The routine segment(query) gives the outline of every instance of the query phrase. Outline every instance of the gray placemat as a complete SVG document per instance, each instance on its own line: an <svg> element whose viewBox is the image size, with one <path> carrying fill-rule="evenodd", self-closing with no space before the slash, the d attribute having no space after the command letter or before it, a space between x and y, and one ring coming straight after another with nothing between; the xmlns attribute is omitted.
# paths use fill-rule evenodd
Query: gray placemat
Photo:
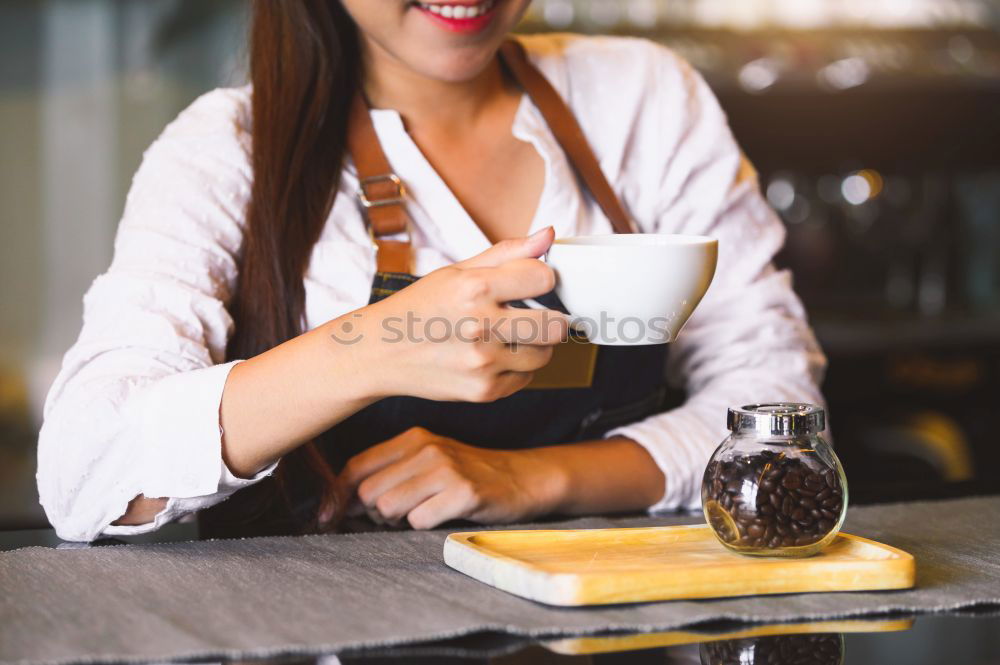
<svg viewBox="0 0 1000 665"><path fill-rule="evenodd" d="M899 504L851 509L846 530L902 548L917 557L918 580L916 589L896 592L811 594L570 609L548 607L495 590L444 566L441 555L445 531L380 533L127 546L73 550L30 548L0 554L0 663L58 663L158 661L185 658L240 658L292 654L332 653L351 648L394 645L489 631L536 637L576 635L608 631L662 631L709 620L778 621L869 615L897 611L921 613L1000 603L1000 497L925 503ZM581 528L685 523L691 518L587 519L554 526Z"/></svg>

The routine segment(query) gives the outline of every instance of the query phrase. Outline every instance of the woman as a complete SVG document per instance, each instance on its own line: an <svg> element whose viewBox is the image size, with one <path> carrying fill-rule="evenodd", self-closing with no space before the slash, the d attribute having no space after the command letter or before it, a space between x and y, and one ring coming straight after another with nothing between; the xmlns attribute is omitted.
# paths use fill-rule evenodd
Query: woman
<svg viewBox="0 0 1000 665"><path fill-rule="evenodd" d="M788 279L769 263L783 241L782 226L766 205L713 97L699 77L669 51L641 40L538 35L504 46L530 1L305 0L254 3L250 88L210 92L185 111L149 149L131 187L110 270L95 281L85 299L84 327L49 395L39 445L39 486L42 503L61 537L74 540L144 532L198 511L221 533L273 533L331 529L349 501L378 520L428 529L456 518L488 523L521 521L549 513L573 514L697 506L700 477L729 405L765 400L818 401L823 361ZM566 319L555 311L513 310L509 303L549 293L555 277L540 260L555 236L610 233L618 198L640 231L712 235L720 240L720 266L712 288L679 340L669 347L669 378L689 395L683 405L660 401L667 347L634 347L630 356L599 350L593 383L545 390L529 387L535 372L546 367L566 330ZM614 193L603 197L575 177L591 151L556 142L550 102L524 92L553 86L581 127ZM514 313L535 333L524 337L510 325L489 336L483 324ZM367 168L382 157L399 181ZM406 322L403 335L385 335L389 322ZM446 323L452 335L431 335L431 322ZM535 66L544 76L529 86Z"/></svg>

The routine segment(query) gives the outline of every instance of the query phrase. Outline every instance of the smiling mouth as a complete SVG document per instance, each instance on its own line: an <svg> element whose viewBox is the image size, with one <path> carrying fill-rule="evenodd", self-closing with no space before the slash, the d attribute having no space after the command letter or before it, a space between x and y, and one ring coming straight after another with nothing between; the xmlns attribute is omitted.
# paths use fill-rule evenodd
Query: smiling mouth
<svg viewBox="0 0 1000 665"><path fill-rule="evenodd" d="M456 21L476 19L487 14L500 0L487 0L476 4L457 4L413 2L412 5L437 16L447 19Z"/></svg>

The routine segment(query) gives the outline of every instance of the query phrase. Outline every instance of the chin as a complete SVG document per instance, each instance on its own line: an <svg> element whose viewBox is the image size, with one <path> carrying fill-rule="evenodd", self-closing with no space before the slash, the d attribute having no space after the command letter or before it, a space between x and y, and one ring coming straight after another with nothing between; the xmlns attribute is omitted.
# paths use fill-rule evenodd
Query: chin
<svg viewBox="0 0 1000 665"><path fill-rule="evenodd" d="M482 73L491 62L495 54L497 45L491 44L487 47L457 49L437 54L433 59L428 59L418 64L414 63L425 77L449 83L459 83L472 80Z"/></svg>

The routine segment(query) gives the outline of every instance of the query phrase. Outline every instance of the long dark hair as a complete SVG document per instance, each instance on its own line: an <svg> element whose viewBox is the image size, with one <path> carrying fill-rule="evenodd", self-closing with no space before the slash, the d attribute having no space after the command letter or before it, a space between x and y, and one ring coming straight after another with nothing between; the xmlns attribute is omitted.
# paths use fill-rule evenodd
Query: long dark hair
<svg viewBox="0 0 1000 665"><path fill-rule="evenodd" d="M314 246L333 205L346 152L347 119L350 102L360 84L361 70L357 28L338 0L254 0L250 32L250 68L252 84L252 191L247 211L238 285L230 308L236 327L227 349L228 358L246 360L302 333L305 302L303 278ZM287 484L291 471L304 469L312 475L321 496L318 514L339 514L335 474L313 441L285 457L276 473L278 489ZM305 528L327 527L317 521Z"/></svg>

